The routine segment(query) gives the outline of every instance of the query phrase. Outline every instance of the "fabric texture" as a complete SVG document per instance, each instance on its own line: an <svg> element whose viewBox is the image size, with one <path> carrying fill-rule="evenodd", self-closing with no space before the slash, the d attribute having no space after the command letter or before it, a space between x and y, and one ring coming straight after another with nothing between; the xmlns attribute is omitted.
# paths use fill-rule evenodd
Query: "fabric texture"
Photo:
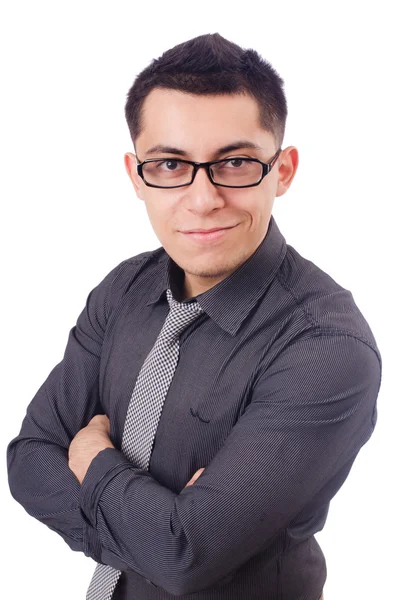
<svg viewBox="0 0 397 600"><path fill-rule="evenodd" d="M170 310L155 344L146 359L138 376L128 409L124 429L121 450L128 459L141 469L148 469L153 442L161 412L167 392L176 368L179 355L179 336L182 331L199 316L202 310L198 302L180 303L173 298L171 290L167 289L167 299L170 306ZM109 566L98 564L87 593L87 600L110 600L119 578L122 572Z"/></svg>
<svg viewBox="0 0 397 600"><path fill-rule="evenodd" d="M7 457L10 492L28 513L62 537L72 550L83 552L107 571L107 566L121 572L111 600L171 600L177 596L190 600L319 600L326 580L326 561L315 536L324 526L332 499L343 484L361 448L370 438L375 427L382 368L381 355L372 331L350 292L285 241L272 215L265 238L247 261L217 285L193 298L182 299L184 272L161 247L123 260L90 291L84 307L70 331L62 360L56 365L30 401L18 435L8 444ZM128 459L122 441L130 403L142 368L163 327L170 309L166 290L183 306L197 301L203 312L179 334L179 357L156 425L149 399L142 407L148 420L132 438L151 455L149 465ZM115 447L102 450L92 461L81 485L68 466L68 449L72 438L97 414L106 414L110 421L110 437ZM206 469L192 486L184 487L199 468ZM151 451L145 442L156 429ZM346 569L352 549L345 546Z"/></svg>

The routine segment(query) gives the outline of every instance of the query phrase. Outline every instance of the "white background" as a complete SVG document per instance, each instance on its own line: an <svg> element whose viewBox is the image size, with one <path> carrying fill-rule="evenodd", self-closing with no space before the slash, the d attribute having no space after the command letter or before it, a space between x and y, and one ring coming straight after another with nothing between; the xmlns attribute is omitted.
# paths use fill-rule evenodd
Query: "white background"
<svg viewBox="0 0 397 600"><path fill-rule="evenodd" d="M395 267L396 145L396 47L391 2L219 2L58 2L7 1L1 3L0 23L1 89L0 95L2 294L2 449L17 434L28 404L55 364L61 361L69 332L85 303L89 291L122 259L160 246L147 218L144 203L136 198L123 166L123 152L133 151L123 113L126 94L136 75L154 58L176 44L205 33L218 33L244 47L256 49L284 78L289 111L284 145L295 145L301 154L298 172L287 194L275 200L273 214L288 243L350 291L372 329L383 357L383 379L378 401L378 424L370 441L361 451L344 486L332 501L327 524L317 537L327 559L328 574L324 600L397 598L393 574L396 562L395 498L391 490L395 473L395 388L393 379L395 352ZM91 559L71 551L62 539L30 516L10 497L5 466L2 484L2 568L10 588L8 597L53 600L84 598L95 564Z"/></svg>

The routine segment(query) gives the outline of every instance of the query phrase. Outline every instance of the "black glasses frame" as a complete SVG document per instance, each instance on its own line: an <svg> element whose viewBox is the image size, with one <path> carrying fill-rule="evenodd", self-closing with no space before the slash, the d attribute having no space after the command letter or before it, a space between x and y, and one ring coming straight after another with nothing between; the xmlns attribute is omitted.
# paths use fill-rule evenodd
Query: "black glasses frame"
<svg viewBox="0 0 397 600"><path fill-rule="evenodd" d="M161 159L149 159L137 163L137 172L147 186L150 187L165 189L170 189L188 186L192 184L199 168L205 168L208 176L212 184L218 186L232 188L245 188L259 185L263 179L271 170L275 162L282 150L281 146L268 164L255 158L238 157L239 156L232 157L228 159L223 159L206 162L198 162L181 159L173 157ZM214 164L238 158L243 159L247 161L256 162L262 165L262 174L259 180L255 183L242 186L233 186L217 183L213 179L211 171L211 166ZM176 186L160 186L148 183L145 179L143 173L143 165L150 162L161 161L166 161L168 160L175 160L182 163L190 164L194 167L191 180L189 183Z"/></svg>

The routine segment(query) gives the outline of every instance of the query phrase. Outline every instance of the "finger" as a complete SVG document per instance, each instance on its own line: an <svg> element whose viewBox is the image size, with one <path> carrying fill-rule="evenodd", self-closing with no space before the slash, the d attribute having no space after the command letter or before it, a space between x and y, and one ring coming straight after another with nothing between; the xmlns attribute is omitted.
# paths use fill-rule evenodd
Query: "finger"
<svg viewBox="0 0 397 600"><path fill-rule="evenodd" d="M89 425L92 425L100 427L104 429L109 433L110 431L110 422L108 417L104 414L100 415L96 415L90 420Z"/></svg>
<svg viewBox="0 0 397 600"><path fill-rule="evenodd" d="M206 468L200 468L193 476L186 485L185 487L192 485L199 477L205 469Z"/></svg>
<svg viewBox="0 0 397 600"><path fill-rule="evenodd" d="M98 414L93 417L92 416L91 422L96 422L94 421L103 422L108 422L109 420L108 416L105 414Z"/></svg>

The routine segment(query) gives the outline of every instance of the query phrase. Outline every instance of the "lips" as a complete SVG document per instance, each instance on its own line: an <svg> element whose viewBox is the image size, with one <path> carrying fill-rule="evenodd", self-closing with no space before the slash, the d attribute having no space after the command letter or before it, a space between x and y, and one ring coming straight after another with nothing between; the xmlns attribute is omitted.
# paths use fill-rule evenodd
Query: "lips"
<svg viewBox="0 0 397 600"><path fill-rule="evenodd" d="M235 226L227 228L215 229L203 231L204 230L200 231L180 232L190 240L204 243L218 240L223 238L228 235L228 232L232 230Z"/></svg>
<svg viewBox="0 0 397 600"><path fill-rule="evenodd" d="M199 229L195 229L191 230L183 231L183 233L210 233L216 231L218 231L224 229L228 229L232 227L217 227L215 228L205 230Z"/></svg>

